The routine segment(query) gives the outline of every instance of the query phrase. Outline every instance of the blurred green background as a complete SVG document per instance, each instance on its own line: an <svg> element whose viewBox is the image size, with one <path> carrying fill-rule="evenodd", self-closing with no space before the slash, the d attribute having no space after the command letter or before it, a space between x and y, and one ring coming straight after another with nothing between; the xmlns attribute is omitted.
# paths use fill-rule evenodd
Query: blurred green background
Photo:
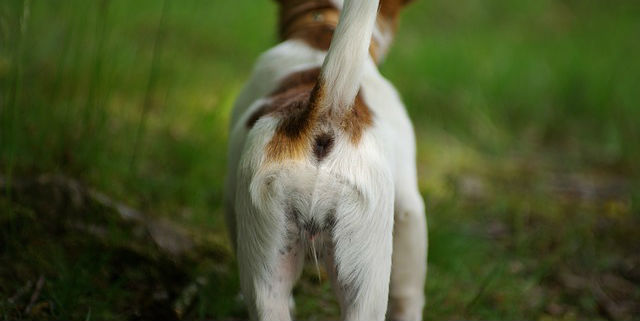
<svg viewBox="0 0 640 321"><path fill-rule="evenodd" d="M237 271L223 226L221 204L226 153L227 124L231 106L259 54L276 43L276 7L274 1L136 0L3 0L0 7L0 319L200 319L231 320L247 318L238 290ZM430 225L430 249L425 320L633 320L640 312L640 2L592 0L417 0L405 10L393 49L380 69L400 90L417 130L420 184ZM338 319L338 310L325 277L321 282L306 271L296 289L298 319L321 320Z"/></svg>

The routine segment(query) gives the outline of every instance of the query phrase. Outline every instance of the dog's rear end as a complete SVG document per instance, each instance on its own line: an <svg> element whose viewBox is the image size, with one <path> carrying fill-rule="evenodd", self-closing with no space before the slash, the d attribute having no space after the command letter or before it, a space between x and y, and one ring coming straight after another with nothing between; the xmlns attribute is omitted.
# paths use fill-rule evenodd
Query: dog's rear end
<svg viewBox="0 0 640 321"><path fill-rule="evenodd" d="M340 20L326 57L323 51L295 40L283 43L263 56L251 81L240 98L233 116L227 198L227 220L238 258L242 290L248 303L252 320L290 320L289 303L291 290L300 273L306 253L311 250L313 258L320 257L324 263L339 299L344 320L383 320L387 309L393 245L394 205L397 218L399 198L408 199L399 211L422 214L422 201L414 188L395 187L404 180L415 186L415 163L407 170L398 164L398 131L409 137L409 147L400 149L413 157L412 129L405 114L371 108L369 99L377 96L392 109L402 105L390 85L377 79L362 79L378 74L374 62L369 55L371 39L377 17L378 1L362 0L346 0L340 16ZM404 283L419 282L419 294L403 285L397 287L400 297L406 294L412 298L402 300L396 309L399 316L414 319L421 317L426 235L421 228L416 251L424 254L393 258L399 265L418 260L418 266L400 268L396 278ZM363 92L363 82L368 82L370 89ZM405 273L414 275L403 282ZM387 121L375 121L382 116Z"/></svg>

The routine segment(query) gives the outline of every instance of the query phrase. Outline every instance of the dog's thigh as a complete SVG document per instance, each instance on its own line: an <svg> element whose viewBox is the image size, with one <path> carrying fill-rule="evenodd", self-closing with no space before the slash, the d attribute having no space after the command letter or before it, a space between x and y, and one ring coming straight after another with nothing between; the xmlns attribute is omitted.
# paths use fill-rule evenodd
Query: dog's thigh
<svg viewBox="0 0 640 321"><path fill-rule="evenodd" d="M300 274L304 259L304 251L298 230L293 223L276 219L268 213L248 213L242 210L238 218L238 249L237 254L240 273L241 288L248 305L251 320L263 320L284 321L291 320L290 307L291 291Z"/></svg>
<svg viewBox="0 0 640 321"><path fill-rule="evenodd" d="M422 312L424 304L424 286L426 277L427 251L427 226L423 200L418 190L415 175L412 177L407 177L396 185L395 218L393 236L393 254L390 290L390 309L389 316L391 320L422 320Z"/></svg>
<svg viewBox="0 0 640 321"><path fill-rule="evenodd" d="M327 254L325 260L332 284L340 303L343 320L374 320L384 321L388 299L392 244L392 206L382 206L369 213L348 213L342 216L339 210L331 234L332 243L328 247ZM392 199L387 202L392 204Z"/></svg>
<svg viewBox="0 0 640 321"><path fill-rule="evenodd" d="M277 256L273 261L274 264L263 269L256 270L250 275L241 275L243 285L243 292L248 302L250 315L252 320L271 320L276 321L285 320L291 320L291 312L292 304L291 291L300 274L301 268L303 264L304 255L304 251L300 245L296 243L277 250ZM239 264L256 264L260 265L264 262L257 262L249 256L245 255L239 255Z"/></svg>

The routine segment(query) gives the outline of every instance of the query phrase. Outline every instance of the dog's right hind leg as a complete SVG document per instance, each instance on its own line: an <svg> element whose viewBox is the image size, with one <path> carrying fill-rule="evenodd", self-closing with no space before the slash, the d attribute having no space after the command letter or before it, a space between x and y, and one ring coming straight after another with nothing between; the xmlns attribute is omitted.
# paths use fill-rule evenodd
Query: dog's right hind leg
<svg viewBox="0 0 640 321"><path fill-rule="evenodd" d="M392 229L393 219L392 206L382 206L375 208L363 208L365 209L351 207L352 212L343 212L339 210L335 222L335 226L330 230L331 244L327 245L325 263L335 291L340 302L342 321L384 321L387 306L392 250ZM383 201L384 204L392 204L392 201Z"/></svg>
<svg viewBox="0 0 640 321"><path fill-rule="evenodd" d="M417 321L422 320L422 312L425 300L424 289L427 266L427 225L422 198L417 188L417 182L413 181L406 182L402 185L397 186L395 208L395 214L393 238L393 258L390 289L390 297L388 317L394 321Z"/></svg>

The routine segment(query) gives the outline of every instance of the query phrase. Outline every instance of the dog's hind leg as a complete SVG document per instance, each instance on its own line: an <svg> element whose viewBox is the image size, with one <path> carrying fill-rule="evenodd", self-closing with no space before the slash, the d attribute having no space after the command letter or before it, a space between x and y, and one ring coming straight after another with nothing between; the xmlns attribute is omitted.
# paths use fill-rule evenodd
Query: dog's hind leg
<svg viewBox="0 0 640 321"><path fill-rule="evenodd" d="M388 299L389 282L391 265L392 237L392 199L381 201L391 205L378 207L373 211L365 207L363 213L359 213L360 207L351 207L352 212L345 212L339 209L336 212L335 226L329 231L333 243L327 247L326 264L335 291L340 302L342 319L349 321L361 320L384 321Z"/></svg>
<svg viewBox="0 0 640 321"><path fill-rule="evenodd" d="M296 281L299 277L305 253L299 242L284 245L276 250L276 257L271 260L272 264L259 269L255 269L251 275L241 275L244 284L243 291L248 301L250 312L251 320L270 320L277 321L286 320L291 320L291 290ZM240 265L261 264L248 257L241 259L239 256Z"/></svg>
<svg viewBox="0 0 640 321"><path fill-rule="evenodd" d="M300 274L305 254L299 234L299 230L295 224L286 219L286 213L278 210L270 211L260 211L248 204L251 202L242 202L241 207L246 204L247 208L242 208L238 217L238 259L241 287L247 303L251 320L261 320L286 321L291 320L290 307L291 290Z"/></svg>
<svg viewBox="0 0 640 321"><path fill-rule="evenodd" d="M414 173L411 179L409 175L406 180L396 186L395 216L393 238L393 255L390 291L390 307L389 316L390 320L398 320L409 321L422 320L422 312L424 304L424 287L426 275L427 253L427 227L423 201L417 187Z"/></svg>

